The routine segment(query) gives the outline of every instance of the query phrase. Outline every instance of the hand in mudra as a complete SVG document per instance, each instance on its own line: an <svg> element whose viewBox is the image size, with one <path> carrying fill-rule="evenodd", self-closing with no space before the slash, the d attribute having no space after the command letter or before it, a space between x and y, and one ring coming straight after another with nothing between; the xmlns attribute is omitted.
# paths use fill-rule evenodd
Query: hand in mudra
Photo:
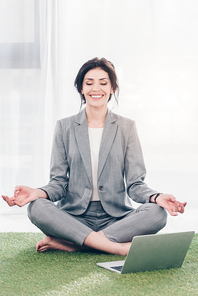
<svg viewBox="0 0 198 296"><path fill-rule="evenodd" d="M166 209L172 216L177 216L179 212L180 214L184 213L185 207L187 203L185 202L183 202L183 203L177 200L176 199L173 195L169 194L160 194L158 198L157 199L157 204L162 207Z"/></svg>
<svg viewBox="0 0 198 296"><path fill-rule="evenodd" d="M36 189L26 186L20 185L22 186L16 186L15 188L14 195L11 197L7 197L9 196L2 195L2 198L6 201L9 206L13 206L16 205L20 207L21 207L29 203L30 202L35 200L40 197L46 198L47 197L46 193L42 190L40 189Z"/></svg>

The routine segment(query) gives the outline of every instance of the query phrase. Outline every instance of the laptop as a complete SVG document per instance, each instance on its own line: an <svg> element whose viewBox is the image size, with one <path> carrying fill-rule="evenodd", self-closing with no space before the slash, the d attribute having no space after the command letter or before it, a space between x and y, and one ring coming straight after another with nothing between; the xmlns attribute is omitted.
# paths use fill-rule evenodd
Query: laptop
<svg viewBox="0 0 198 296"><path fill-rule="evenodd" d="M139 272L155 270L163 269L176 268L181 267L194 235L195 231L189 231L185 232L162 234L146 235L140 236L135 236L132 241L131 246L127 255L126 260L109 262L97 263L98 266L102 267L107 269L121 274Z"/></svg>

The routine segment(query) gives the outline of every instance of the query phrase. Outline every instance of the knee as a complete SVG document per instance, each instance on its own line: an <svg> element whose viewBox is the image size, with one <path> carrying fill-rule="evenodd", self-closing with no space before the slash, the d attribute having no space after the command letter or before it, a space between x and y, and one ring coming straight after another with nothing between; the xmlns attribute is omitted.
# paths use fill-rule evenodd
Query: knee
<svg viewBox="0 0 198 296"><path fill-rule="evenodd" d="M163 228L164 228L167 222L167 213L165 209L161 207L156 204L152 203L148 203L141 206L140 209L141 211L145 211L145 221L149 228L151 233L156 233Z"/></svg>
<svg viewBox="0 0 198 296"><path fill-rule="evenodd" d="M165 226L167 222L167 211L163 208L159 206L156 204L152 204L154 209L153 216L154 221L153 221L155 226L156 224L157 231L158 231L165 227Z"/></svg>
<svg viewBox="0 0 198 296"><path fill-rule="evenodd" d="M45 206L45 202L46 200L42 198L39 198L34 201L30 202L30 204L28 206L27 211L28 217L33 224L36 224L36 222L39 218L40 217L42 216L42 212Z"/></svg>

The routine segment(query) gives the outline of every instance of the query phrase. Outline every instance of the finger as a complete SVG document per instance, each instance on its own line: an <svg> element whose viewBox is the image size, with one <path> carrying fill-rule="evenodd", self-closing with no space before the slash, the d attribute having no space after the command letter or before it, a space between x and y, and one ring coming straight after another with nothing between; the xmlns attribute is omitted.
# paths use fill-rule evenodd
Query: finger
<svg viewBox="0 0 198 296"><path fill-rule="evenodd" d="M7 202L9 202L10 198L7 196L2 195L2 198Z"/></svg>
<svg viewBox="0 0 198 296"><path fill-rule="evenodd" d="M17 195L19 192L20 191L15 189L14 192L14 197L17 197Z"/></svg>
<svg viewBox="0 0 198 296"><path fill-rule="evenodd" d="M178 212L179 210L180 204L176 201L175 200L172 208L173 212Z"/></svg>
<svg viewBox="0 0 198 296"><path fill-rule="evenodd" d="M17 185L16 187L15 185L15 190L18 191L19 191L23 190L25 186L21 185Z"/></svg>
<svg viewBox="0 0 198 296"><path fill-rule="evenodd" d="M7 196L2 195L3 199L6 201L9 206L14 206L15 204L13 200Z"/></svg>
<svg viewBox="0 0 198 296"><path fill-rule="evenodd" d="M170 215L173 216L178 216L178 213L172 210L169 210Z"/></svg>
<svg viewBox="0 0 198 296"><path fill-rule="evenodd" d="M172 195L168 195L170 201L171 200L172 202L176 202L176 198Z"/></svg>
<svg viewBox="0 0 198 296"><path fill-rule="evenodd" d="M178 212L180 213L184 213L184 209L187 203L186 202L182 203L181 202L177 202L178 204Z"/></svg>
<svg viewBox="0 0 198 296"><path fill-rule="evenodd" d="M14 197L13 197L9 199L9 205L11 206L18 205L17 202Z"/></svg>
<svg viewBox="0 0 198 296"><path fill-rule="evenodd" d="M16 185L18 186L15 186L15 190L18 191L20 190L20 186Z"/></svg>
<svg viewBox="0 0 198 296"><path fill-rule="evenodd" d="M179 208L179 212L182 213L184 213L184 206L182 204Z"/></svg>
<svg viewBox="0 0 198 296"><path fill-rule="evenodd" d="M2 197L5 201L6 200L6 196L2 195Z"/></svg>
<svg viewBox="0 0 198 296"><path fill-rule="evenodd" d="M173 206L171 207L170 207L167 209L171 216L177 216L178 214L178 209L177 209Z"/></svg>
<svg viewBox="0 0 198 296"><path fill-rule="evenodd" d="M15 198L21 189L21 186L15 186L14 194Z"/></svg>

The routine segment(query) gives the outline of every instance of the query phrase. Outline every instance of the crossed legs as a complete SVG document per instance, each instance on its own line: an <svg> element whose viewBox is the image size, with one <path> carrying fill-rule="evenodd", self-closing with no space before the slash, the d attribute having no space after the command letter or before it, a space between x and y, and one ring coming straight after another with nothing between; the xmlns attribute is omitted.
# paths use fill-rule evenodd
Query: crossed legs
<svg viewBox="0 0 198 296"><path fill-rule="evenodd" d="M104 229L94 230L85 221L80 218L80 221L66 212L57 208L51 201L44 199L38 199L31 203L28 208L28 215L33 224L34 224L48 236L37 243L37 251L41 252L52 249L67 251L83 251L95 249L113 254L127 255L133 236L138 235L155 233L165 226L166 222L166 211L155 204L147 204L143 205L123 218L114 219L114 221L109 220Z"/></svg>

